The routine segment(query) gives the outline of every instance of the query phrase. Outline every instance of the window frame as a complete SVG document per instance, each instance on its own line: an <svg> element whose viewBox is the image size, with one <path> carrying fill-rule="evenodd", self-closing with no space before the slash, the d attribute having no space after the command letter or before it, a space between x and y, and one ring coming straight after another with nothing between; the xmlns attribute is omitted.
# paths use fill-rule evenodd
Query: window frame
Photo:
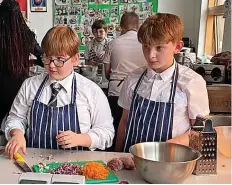
<svg viewBox="0 0 232 185"><path fill-rule="evenodd" d="M216 16L222 16L224 12L224 5L219 5L215 6L217 0L208 0L207 18L206 23L206 30L204 52L212 56L214 51L214 47L215 49L217 46L217 44L215 48L215 44L219 41L215 40L217 32L216 34L215 32L214 25L215 25L217 21L216 20Z"/></svg>

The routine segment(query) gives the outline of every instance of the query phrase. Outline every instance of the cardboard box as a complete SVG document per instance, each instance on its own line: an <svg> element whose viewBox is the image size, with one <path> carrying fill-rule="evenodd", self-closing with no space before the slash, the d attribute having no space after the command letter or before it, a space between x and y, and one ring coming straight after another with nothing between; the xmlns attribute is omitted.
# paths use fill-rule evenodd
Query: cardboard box
<svg viewBox="0 0 232 185"><path fill-rule="evenodd" d="M214 85L209 85L207 86L209 101L210 112L213 113L231 113L231 85L227 84L212 84Z"/></svg>

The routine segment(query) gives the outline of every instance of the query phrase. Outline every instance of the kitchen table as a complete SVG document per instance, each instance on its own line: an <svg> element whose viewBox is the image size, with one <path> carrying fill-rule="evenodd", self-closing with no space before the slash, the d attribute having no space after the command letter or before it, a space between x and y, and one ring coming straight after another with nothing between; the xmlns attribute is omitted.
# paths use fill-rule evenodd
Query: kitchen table
<svg viewBox="0 0 232 185"><path fill-rule="evenodd" d="M36 163L43 162L49 162L49 158L50 158L50 162L54 162L59 161L59 162L93 160L102 160L106 163L109 160L115 157L131 155L132 154L126 153L107 152L95 151L74 151L64 150L66 151L61 150L39 149L31 148L27 148L27 154L25 157L26 162L31 166ZM218 154L218 166L216 175L206 175L200 176L192 175L187 178L183 183L187 184L191 183L192 184L202 184L206 183L211 184L222 184L226 183L231 184L231 158L227 158L223 156L219 151ZM0 155L0 184L8 184L17 183L21 172L19 168L14 164L14 159L10 160L4 155ZM116 174L120 180L126 180L130 183L137 184L137 183L142 184L146 183L139 175L136 170L132 171L122 170L124 171L116 172ZM52 159L48 155L52 155L53 159Z"/></svg>

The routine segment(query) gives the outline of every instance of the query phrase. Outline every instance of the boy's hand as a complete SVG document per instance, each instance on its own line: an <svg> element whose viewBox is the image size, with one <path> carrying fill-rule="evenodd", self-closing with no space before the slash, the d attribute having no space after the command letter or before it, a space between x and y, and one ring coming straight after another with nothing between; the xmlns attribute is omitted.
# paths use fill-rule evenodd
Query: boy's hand
<svg viewBox="0 0 232 185"><path fill-rule="evenodd" d="M78 146L78 134L75 133L69 130L67 131L59 131L59 135L57 135L56 140L57 138L57 143L63 147L61 148L69 148Z"/></svg>
<svg viewBox="0 0 232 185"><path fill-rule="evenodd" d="M5 152L7 156L11 159L12 159L14 154L21 148L23 154L26 155L26 141L23 133L21 132L22 133L18 133L12 136L10 140L8 142L5 148Z"/></svg>

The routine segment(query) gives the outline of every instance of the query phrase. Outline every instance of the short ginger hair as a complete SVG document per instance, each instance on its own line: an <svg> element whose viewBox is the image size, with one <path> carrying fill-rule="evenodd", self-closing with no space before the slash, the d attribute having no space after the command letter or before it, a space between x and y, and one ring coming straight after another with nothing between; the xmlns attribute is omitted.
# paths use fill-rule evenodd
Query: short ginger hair
<svg viewBox="0 0 232 185"><path fill-rule="evenodd" d="M175 43L182 40L184 28L183 22L177 15L165 13L158 13L148 17L140 27L138 31L138 39L141 44L147 45L162 44L171 42Z"/></svg>
<svg viewBox="0 0 232 185"><path fill-rule="evenodd" d="M66 55L73 56L79 52L80 41L77 34L76 33L73 29L67 26L58 26L51 28L46 34L43 39L41 45L45 55L47 56L51 56Z"/></svg>

